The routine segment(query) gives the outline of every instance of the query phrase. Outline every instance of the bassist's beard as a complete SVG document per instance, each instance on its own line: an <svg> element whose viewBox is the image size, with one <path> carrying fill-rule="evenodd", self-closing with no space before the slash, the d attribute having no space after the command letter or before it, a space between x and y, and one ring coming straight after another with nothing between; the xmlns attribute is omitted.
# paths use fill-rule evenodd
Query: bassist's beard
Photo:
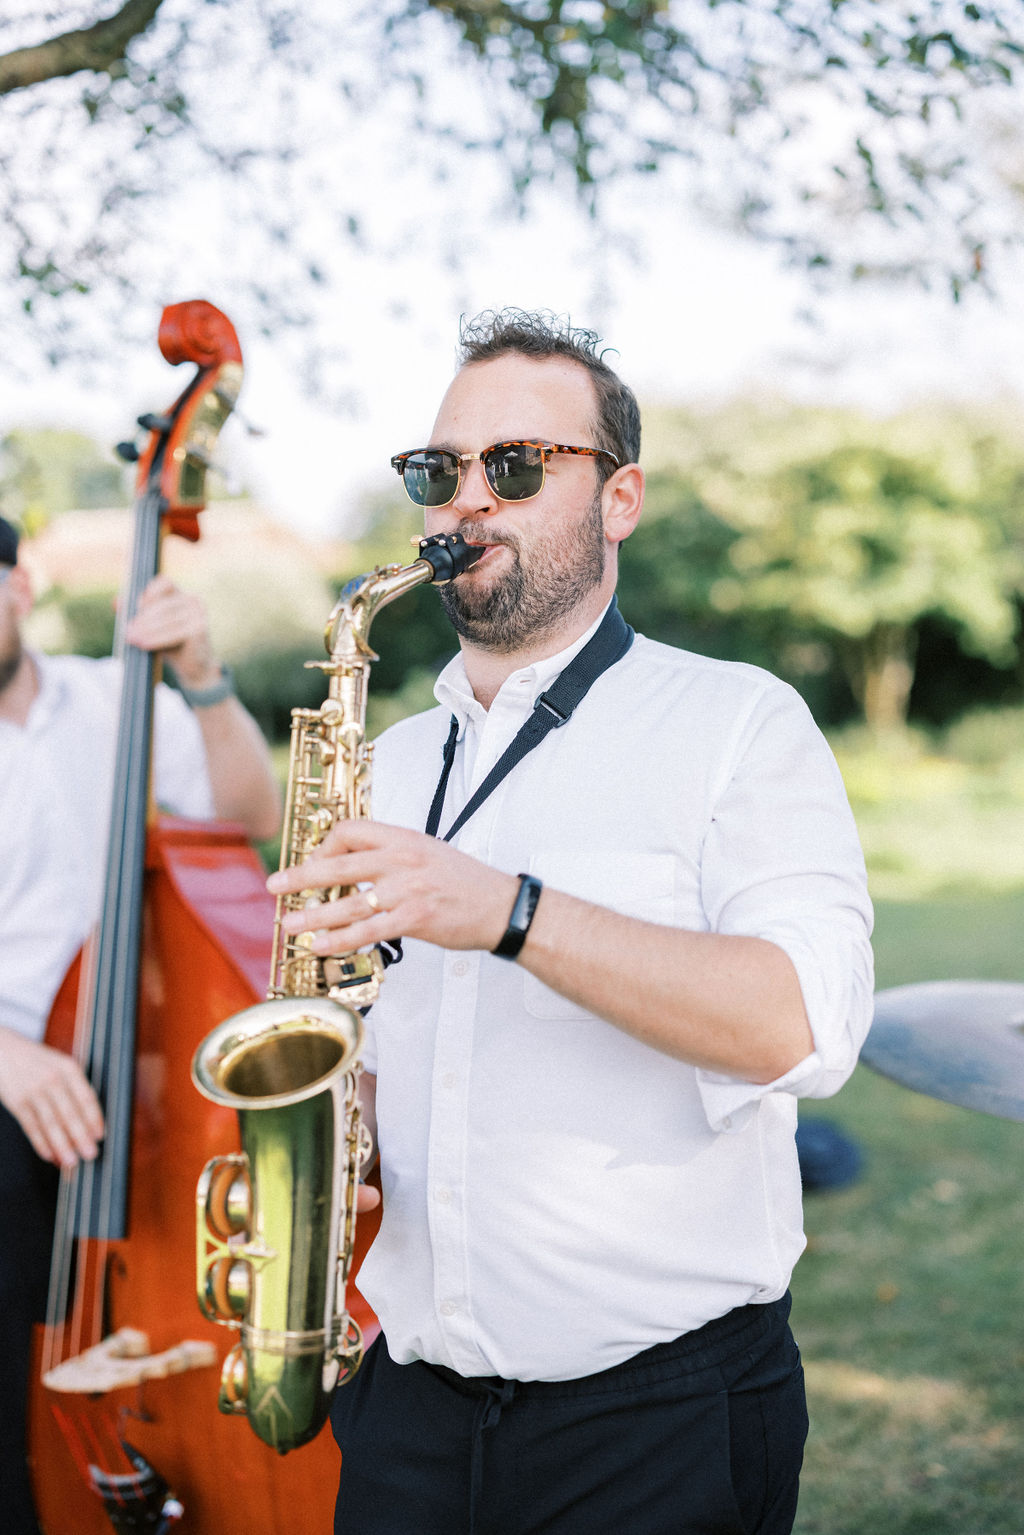
<svg viewBox="0 0 1024 1535"><path fill-rule="evenodd" d="M0 653L0 695L6 690L19 671L24 657L24 652L20 637L16 630L12 639L5 650Z"/></svg>

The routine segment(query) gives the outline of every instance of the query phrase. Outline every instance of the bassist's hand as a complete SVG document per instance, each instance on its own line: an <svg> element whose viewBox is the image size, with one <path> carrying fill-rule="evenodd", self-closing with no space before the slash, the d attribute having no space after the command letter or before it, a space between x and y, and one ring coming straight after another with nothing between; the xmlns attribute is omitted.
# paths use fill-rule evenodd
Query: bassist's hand
<svg viewBox="0 0 1024 1535"><path fill-rule="evenodd" d="M214 685L221 677L220 663L214 655L210 641L206 607L197 595L180 590L166 574L159 574L150 581L141 595L136 613L126 624L125 638L140 649L158 653L171 664L180 681L189 688L200 689Z"/></svg>
<svg viewBox="0 0 1024 1535"><path fill-rule="evenodd" d="M0 1101L17 1120L39 1157L67 1168L82 1160L94 1160L104 1131L103 1115L96 1094L78 1064L63 1052L28 1039L13 1030L0 1027Z"/></svg>

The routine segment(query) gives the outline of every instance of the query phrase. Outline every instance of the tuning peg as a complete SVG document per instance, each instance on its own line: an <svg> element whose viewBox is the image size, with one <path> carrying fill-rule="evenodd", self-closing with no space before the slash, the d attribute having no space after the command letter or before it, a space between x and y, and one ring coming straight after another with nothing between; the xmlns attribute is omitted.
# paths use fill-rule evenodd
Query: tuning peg
<svg viewBox="0 0 1024 1535"><path fill-rule="evenodd" d="M146 431L167 434L173 426L173 421L169 416L146 413L137 418L138 425ZM116 444L115 453L126 463L137 463L141 456L141 450L134 441L127 441Z"/></svg>

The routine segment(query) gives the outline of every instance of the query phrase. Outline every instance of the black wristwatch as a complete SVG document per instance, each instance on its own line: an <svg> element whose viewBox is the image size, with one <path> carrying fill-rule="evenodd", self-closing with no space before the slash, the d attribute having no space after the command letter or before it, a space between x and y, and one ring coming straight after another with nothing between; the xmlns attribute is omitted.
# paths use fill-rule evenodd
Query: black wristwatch
<svg viewBox="0 0 1024 1535"><path fill-rule="evenodd" d="M511 959L515 958L520 952L532 922L542 888L541 880L529 874L519 874L520 885L506 931L499 943L492 951L494 955Z"/></svg>

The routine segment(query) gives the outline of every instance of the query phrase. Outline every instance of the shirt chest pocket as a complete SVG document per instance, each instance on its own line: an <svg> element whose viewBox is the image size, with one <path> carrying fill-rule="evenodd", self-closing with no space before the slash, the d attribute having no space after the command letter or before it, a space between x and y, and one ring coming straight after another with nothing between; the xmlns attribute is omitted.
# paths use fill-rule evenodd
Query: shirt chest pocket
<svg viewBox="0 0 1024 1535"><path fill-rule="evenodd" d="M661 924L671 924L675 919L675 860L670 853L613 853L598 857L560 851L555 853L539 853L531 859L529 871L553 888L632 917ZM565 1020L587 1020L593 1015L524 971L524 1005L528 1014L537 1018Z"/></svg>

